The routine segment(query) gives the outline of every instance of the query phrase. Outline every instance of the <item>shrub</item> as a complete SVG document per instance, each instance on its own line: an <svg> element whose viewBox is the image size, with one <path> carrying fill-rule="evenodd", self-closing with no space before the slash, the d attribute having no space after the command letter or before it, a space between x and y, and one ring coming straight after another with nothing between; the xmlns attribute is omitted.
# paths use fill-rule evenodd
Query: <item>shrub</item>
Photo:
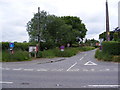
<svg viewBox="0 0 120 90"><path fill-rule="evenodd" d="M67 48L63 51L61 51L58 49L54 50L55 54L55 56L60 57L70 57L77 54L79 50L76 48Z"/></svg>
<svg viewBox="0 0 120 90"><path fill-rule="evenodd" d="M30 43L19 43L15 42L14 45L15 45L14 50L19 50L28 51ZM10 46L9 48L9 43L11 42L2 42L2 50L9 50Z"/></svg>
<svg viewBox="0 0 120 90"><path fill-rule="evenodd" d="M15 51L14 54L10 54L10 52L6 50L7 51L2 51L2 61L10 62L15 61L19 61L30 60L29 55L29 53L28 52L19 50L20 51Z"/></svg>
<svg viewBox="0 0 120 90"><path fill-rule="evenodd" d="M109 61L120 62L120 56L114 56L107 53L105 53L99 50L96 50L95 57L96 58L100 60L107 61Z"/></svg>
<svg viewBox="0 0 120 90"><path fill-rule="evenodd" d="M95 49L95 47L87 46L83 47L80 47L79 50L82 51L87 51Z"/></svg>
<svg viewBox="0 0 120 90"><path fill-rule="evenodd" d="M41 54L42 58L51 58L55 57L55 52L54 54L53 50L49 49L51 50L47 50L41 51L43 52L38 54Z"/></svg>
<svg viewBox="0 0 120 90"><path fill-rule="evenodd" d="M102 45L102 50L105 54L106 53L113 55L120 55L120 42L112 41L108 42L103 42Z"/></svg>

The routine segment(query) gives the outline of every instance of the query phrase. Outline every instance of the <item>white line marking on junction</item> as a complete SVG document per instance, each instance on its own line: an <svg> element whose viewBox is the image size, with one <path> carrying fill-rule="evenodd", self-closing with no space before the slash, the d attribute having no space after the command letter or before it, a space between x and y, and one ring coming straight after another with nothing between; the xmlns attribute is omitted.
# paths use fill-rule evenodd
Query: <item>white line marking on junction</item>
<svg viewBox="0 0 120 90"><path fill-rule="evenodd" d="M74 64L69 68L66 70L68 71L77 64L77 62Z"/></svg>
<svg viewBox="0 0 120 90"><path fill-rule="evenodd" d="M23 69L19 68L17 69L12 69L17 71L18 69L18 71Z"/></svg>
<svg viewBox="0 0 120 90"><path fill-rule="evenodd" d="M4 82L0 81L1 84L12 84L14 82Z"/></svg>
<svg viewBox="0 0 120 90"><path fill-rule="evenodd" d="M71 71L79 71L79 69L70 69L72 70L68 70Z"/></svg>
<svg viewBox="0 0 120 90"><path fill-rule="evenodd" d="M119 87L120 85L87 85L90 87Z"/></svg>
<svg viewBox="0 0 120 90"><path fill-rule="evenodd" d="M85 57L83 57L79 60L81 60Z"/></svg>
<svg viewBox="0 0 120 90"><path fill-rule="evenodd" d="M95 71L95 69L91 69L91 71Z"/></svg>
<svg viewBox="0 0 120 90"><path fill-rule="evenodd" d="M43 69L39 69L36 71L47 71L49 70Z"/></svg>
<svg viewBox="0 0 120 90"><path fill-rule="evenodd" d="M10 70L10 68L5 68L5 70Z"/></svg>
<svg viewBox="0 0 120 90"><path fill-rule="evenodd" d="M110 71L110 69L106 69L106 71Z"/></svg>
<svg viewBox="0 0 120 90"><path fill-rule="evenodd" d="M98 64L91 62L93 61L89 61L83 65L96 65Z"/></svg>
<svg viewBox="0 0 120 90"><path fill-rule="evenodd" d="M25 71L33 71L33 69L22 69Z"/></svg>
<svg viewBox="0 0 120 90"><path fill-rule="evenodd" d="M83 69L83 71L89 71L87 69Z"/></svg>

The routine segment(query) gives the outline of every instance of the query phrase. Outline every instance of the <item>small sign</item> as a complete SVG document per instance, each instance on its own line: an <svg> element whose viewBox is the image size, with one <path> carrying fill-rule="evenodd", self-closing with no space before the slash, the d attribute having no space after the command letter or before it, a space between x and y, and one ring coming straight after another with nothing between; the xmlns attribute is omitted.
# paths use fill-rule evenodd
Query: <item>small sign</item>
<svg viewBox="0 0 120 90"><path fill-rule="evenodd" d="M10 43L9 45L11 49L12 48L14 47L14 43Z"/></svg>
<svg viewBox="0 0 120 90"><path fill-rule="evenodd" d="M65 46L64 48L63 44L61 47L60 45L60 50L63 51L64 51Z"/></svg>
<svg viewBox="0 0 120 90"><path fill-rule="evenodd" d="M36 46L29 46L29 52L36 52L37 50Z"/></svg>

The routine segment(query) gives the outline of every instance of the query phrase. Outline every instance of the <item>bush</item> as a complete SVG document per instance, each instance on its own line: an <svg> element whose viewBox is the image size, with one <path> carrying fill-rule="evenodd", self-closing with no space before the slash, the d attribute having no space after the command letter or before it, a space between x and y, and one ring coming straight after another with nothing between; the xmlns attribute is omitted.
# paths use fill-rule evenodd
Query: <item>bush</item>
<svg viewBox="0 0 120 90"><path fill-rule="evenodd" d="M61 51L58 49L54 50L55 54L55 56L60 57L69 57L73 56L77 54L79 50L76 48L67 48L63 51Z"/></svg>
<svg viewBox="0 0 120 90"><path fill-rule="evenodd" d="M87 51L95 49L95 47L87 46L85 46L78 49L81 51Z"/></svg>
<svg viewBox="0 0 120 90"><path fill-rule="evenodd" d="M45 50L41 53L38 54L41 54L42 58L51 58L55 57L55 54L53 50Z"/></svg>
<svg viewBox="0 0 120 90"><path fill-rule="evenodd" d="M2 61L9 62L15 61L19 61L30 60L29 55L29 53L28 52L19 50L20 51L15 51L14 54L10 54L10 52L6 50L7 51L2 51Z"/></svg>
<svg viewBox="0 0 120 90"><path fill-rule="evenodd" d="M120 42L112 41L108 42L103 42L102 45L102 50L105 54L106 53L113 55L120 55Z"/></svg>
<svg viewBox="0 0 120 90"><path fill-rule="evenodd" d="M111 55L107 53L105 53L99 50L96 50L95 57L96 58L100 60L107 61L109 61L120 62L120 56L117 56Z"/></svg>
<svg viewBox="0 0 120 90"><path fill-rule="evenodd" d="M30 43L19 43L15 42L14 45L15 45L14 50L19 50L28 51ZM10 46L9 48L9 43L11 42L2 42L2 50L9 50Z"/></svg>

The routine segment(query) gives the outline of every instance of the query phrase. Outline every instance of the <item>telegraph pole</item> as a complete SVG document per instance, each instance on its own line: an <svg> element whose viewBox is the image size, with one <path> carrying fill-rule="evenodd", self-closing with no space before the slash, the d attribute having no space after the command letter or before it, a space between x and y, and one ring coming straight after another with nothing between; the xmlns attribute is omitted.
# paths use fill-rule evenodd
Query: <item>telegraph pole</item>
<svg viewBox="0 0 120 90"><path fill-rule="evenodd" d="M109 26L109 16L108 5L108 1L106 0L106 40L109 41L110 41L110 37Z"/></svg>
<svg viewBox="0 0 120 90"><path fill-rule="evenodd" d="M38 48L38 53L40 50L40 43L41 39L40 30L40 7L38 7L38 27L37 25L38 33L38 38L37 36L38 40L38 44L37 46Z"/></svg>

